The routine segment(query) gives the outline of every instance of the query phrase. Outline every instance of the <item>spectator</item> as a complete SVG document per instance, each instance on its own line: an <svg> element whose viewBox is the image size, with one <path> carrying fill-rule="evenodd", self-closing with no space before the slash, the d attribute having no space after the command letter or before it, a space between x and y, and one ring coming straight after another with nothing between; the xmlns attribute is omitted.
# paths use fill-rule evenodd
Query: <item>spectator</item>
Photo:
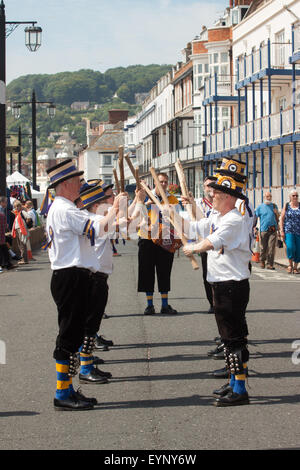
<svg viewBox="0 0 300 470"><path fill-rule="evenodd" d="M278 224L279 216L278 208L276 204L272 203L272 196L270 192L265 193L265 202L258 206L255 212L256 216L259 218L260 224L260 253L261 267L265 269L265 263L267 260L267 269L271 269L274 270L274 260L277 237Z"/></svg>
<svg viewBox="0 0 300 470"><path fill-rule="evenodd" d="M26 201L24 205L28 215L32 221L32 227L34 227L38 226L38 216L34 208L32 201L28 200L29 201Z"/></svg>
<svg viewBox="0 0 300 470"><path fill-rule="evenodd" d="M289 203L286 204L282 211L280 221L280 233L285 242L286 246L286 251L289 263L289 265L287 269L289 273L299 274L300 273L297 266L300 261L300 213L299 196L297 190L292 190L289 195Z"/></svg>
<svg viewBox="0 0 300 470"><path fill-rule="evenodd" d="M0 200L0 204L1 208L0 213L0 267L8 270L14 268L13 264L10 262L10 258L7 244L6 243L6 237L5 237L7 229L8 229L5 209L6 209L7 200L5 197L1 197Z"/></svg>
<svg viewBox="0 0 300 470"><path fill-rule="evenodd" d="M26 211L22 210L22 204L20 201L16 200L13 207L14 207L15 219L12 231L12 236L17 239L17 242L21 257L21 260L17 263L21 265L25 264L29 264L28 263L27 242L29 235L28 227L26 221L31 220L28 216Z"/></svg>

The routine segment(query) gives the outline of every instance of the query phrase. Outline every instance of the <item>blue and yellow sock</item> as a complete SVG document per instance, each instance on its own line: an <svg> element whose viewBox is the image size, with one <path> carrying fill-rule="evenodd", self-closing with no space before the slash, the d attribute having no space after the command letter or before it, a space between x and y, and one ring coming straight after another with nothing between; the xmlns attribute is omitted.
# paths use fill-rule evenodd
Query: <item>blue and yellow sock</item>
<svg viewBox="0 0 300 470"><path fill-rule="evenodd" d="M235 382L235 376L236 375L232 374L231 373L230 380L229 384L232 389L233 389Z"/></svg>
<svg viewBox="0 0 300 470"><path fill-rule="evenodd" d="M236 375L235 376L235 380L233 390L234 393L242 394L246 393L245 381L246 379L246 373L244 372L244 373ZM247 368L247 364L243 364L244 370Z"/></svg>
<svg viewBox="0 0 300 470"><path fill-rule="evenodd" d="M161 295L162 307L167 307L168 305L168 292L161 292Z"/></svg>
<svg viewBox="0 0 300 470"><path fill-rule="evenodd" d="M147 306L153 306L153 292L146 292L147 304Z"/></svg>
<svg viewBox="0 0 300 470"><path fill-rule="evenodd" d="M57 383L57 387L55 397L56 398L60 400L65 400L69 398L70 394L69 386L70 382L70 378L68 374L69 370L69 362L68 360L64 360L58 361L57 359L56 363Z"/></svg>
<svg viewBox="0 0 300 470"><path fill-rule="evenodd" d="M93 366L94 358L92 354L87 354L80 352L80 374L86 375L90 373L93 368Z"/></svg>

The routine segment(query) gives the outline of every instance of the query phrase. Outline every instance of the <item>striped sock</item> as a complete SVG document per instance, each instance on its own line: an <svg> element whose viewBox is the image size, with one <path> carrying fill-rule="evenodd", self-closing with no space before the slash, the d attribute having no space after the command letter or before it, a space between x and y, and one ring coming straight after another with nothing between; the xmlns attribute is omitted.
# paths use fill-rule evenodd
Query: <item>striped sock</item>
<svg viewBox="0 0 300 470"><path fill-rule="evenodd" d="M153 291L152 293L150 292L146 292L147 304L147 306L153 306Z"/></svg>
<svg viewBox="0 0 300 470"><path fill-rule="evenodd" d="M60 400L66 400L70 395L69 385L70 383L70 377L68 376L69 368L69 361L67 360L63 360L59 361L56 361L57 384L57 387L55 397L56 398Z"/></svg>
<svg viewBox="0 0 300 470"><path fill-rule="evenodd" d="M162 307L167 307L168 305L168 293L166 292L161 292L161 295Z"/></svg>
<svg viewBox="0 0 300 470"><path fill-rule="evenodd" d="M245 381L246 379L246 374L244 371L244 373L236 375L235 376L235 380L233 390L234 393L242 394L246 393ZM247 366L246 362L244 365L243 363L244 370L245 370Z"/></svg>
<svg viewBox="0 0 300 470"><path fill-rule="evenodd" d="M235 383L235 376L236 375L232 374L231 375L229 384L231 388L233 388Z"/></svg>
<svg viewBox="0 0 300 470"><path fill-rule="evenodd" d="M84 375L86 375L90 373L93 368L93 366L94 358L92 354L87 354L80 352L80 373Z"/></svg>

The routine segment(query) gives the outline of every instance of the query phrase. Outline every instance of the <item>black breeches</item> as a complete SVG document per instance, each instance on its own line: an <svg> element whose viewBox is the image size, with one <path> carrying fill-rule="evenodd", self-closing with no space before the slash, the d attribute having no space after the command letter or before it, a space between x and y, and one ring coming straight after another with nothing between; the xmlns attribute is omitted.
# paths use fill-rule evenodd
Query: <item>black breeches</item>
<svg viewBox="0 0 300 470"><path fill-rule="evenodd" d="M88 308L87 318L84 333L85 331L85 336L94 336L98 331L100 327L101 321L105 312L105 308L107 303L108 297L108 287L107 280L108 276L95 273L96 274L91 274L89 283Z"/></svg>
<svg viewBox="0 0 300 470"><path fill-rule="evenodd" d="M88 299L90 272L87 270L76 268L70 268L53 271L51 282L51 292L57 307L59 331L56 341L56 347L52 356L58 360L64 360L69 359L70 353L77 352L83 341L85 327L87 316Z"/></svg>
<svg viewBox="0 0 300 470"><path fill-rule="evenodd" d="M155 280L155 270L157 275L158 289L159 292L170 292L170 279L174 256L174 254L156 245L150 240L140 239L138 243L139 248L138 257L138 292L154 292Z"/></svg>
<svg viewBox="0 0 300 470"><path fill-rule="evenodd" d="M212 283L214 308L216 320L220 336L225 345L231 350L238 348L243 348L247 343L248 329L246 319L246 310L249 299L250 288L248 279L240 281L229 281Z"/></svg>

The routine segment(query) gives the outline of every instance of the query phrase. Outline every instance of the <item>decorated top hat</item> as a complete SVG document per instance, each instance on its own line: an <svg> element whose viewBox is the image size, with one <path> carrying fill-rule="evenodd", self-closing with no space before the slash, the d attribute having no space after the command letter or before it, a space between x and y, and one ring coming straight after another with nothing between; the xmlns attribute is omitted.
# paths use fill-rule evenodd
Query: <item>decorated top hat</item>
<svg viewBox="0 0 300 470"><path fill-rule="evenodd" d="M238 180L241 181L246 181L247 177L245 173L246 165L247 164L241 161L229 158L224 157L222 160L221 164L217 169L217 173L222 175L233 176Z"/></svg>
<svg viewBox="0 0 300 470"><path fill-rule="evenodd" d="M94 185L101 185L105 192L108 189L113 188L114 184L105 184L105 182L103 180L99 179L100 180L94 179L90 180L88 180L88 184L93 186Z"/></svg>
<svg viewBox="0 0 300 470"><path fill-rule="evenodd" d="M241 199L247 199L247 196L242 192L245 188L245 183L241 181L238 180L234 175L230 176L218 174L217 176L217 180L214 182L208 184L208 186L228 194L234 197Z"/></svg>
<svg viewBox="0 0 300 470"><path fill-rule="evenodd" d="M47 174L50 180L50 185L49 183L48 189L55 188L59 184L66 180L77 176L81 176L84 172L77 169L72 160L73 159L69 159L52 167L47 170Z"/></svg>
<svg viewBox="0 0 300 470"><path fill-rule="evenodd" d="M82 192L81 192L79 200L81 201L82 205L81 210L85 209L89 209L93 204L107 199L111 196L105 194L105 191L102 185L97 184Z"/></svg>
<svg viewBox="0 0 300 470"><path fill-rule="evenodd" d="M81 183L80 194L81 194L89 189L99 185L103 188L104 192L105 191L111 188L113 188L114 185L113 184L107 185L106 186L102 179L93 179L86 181L83 177L80 181Z"/></svg>

